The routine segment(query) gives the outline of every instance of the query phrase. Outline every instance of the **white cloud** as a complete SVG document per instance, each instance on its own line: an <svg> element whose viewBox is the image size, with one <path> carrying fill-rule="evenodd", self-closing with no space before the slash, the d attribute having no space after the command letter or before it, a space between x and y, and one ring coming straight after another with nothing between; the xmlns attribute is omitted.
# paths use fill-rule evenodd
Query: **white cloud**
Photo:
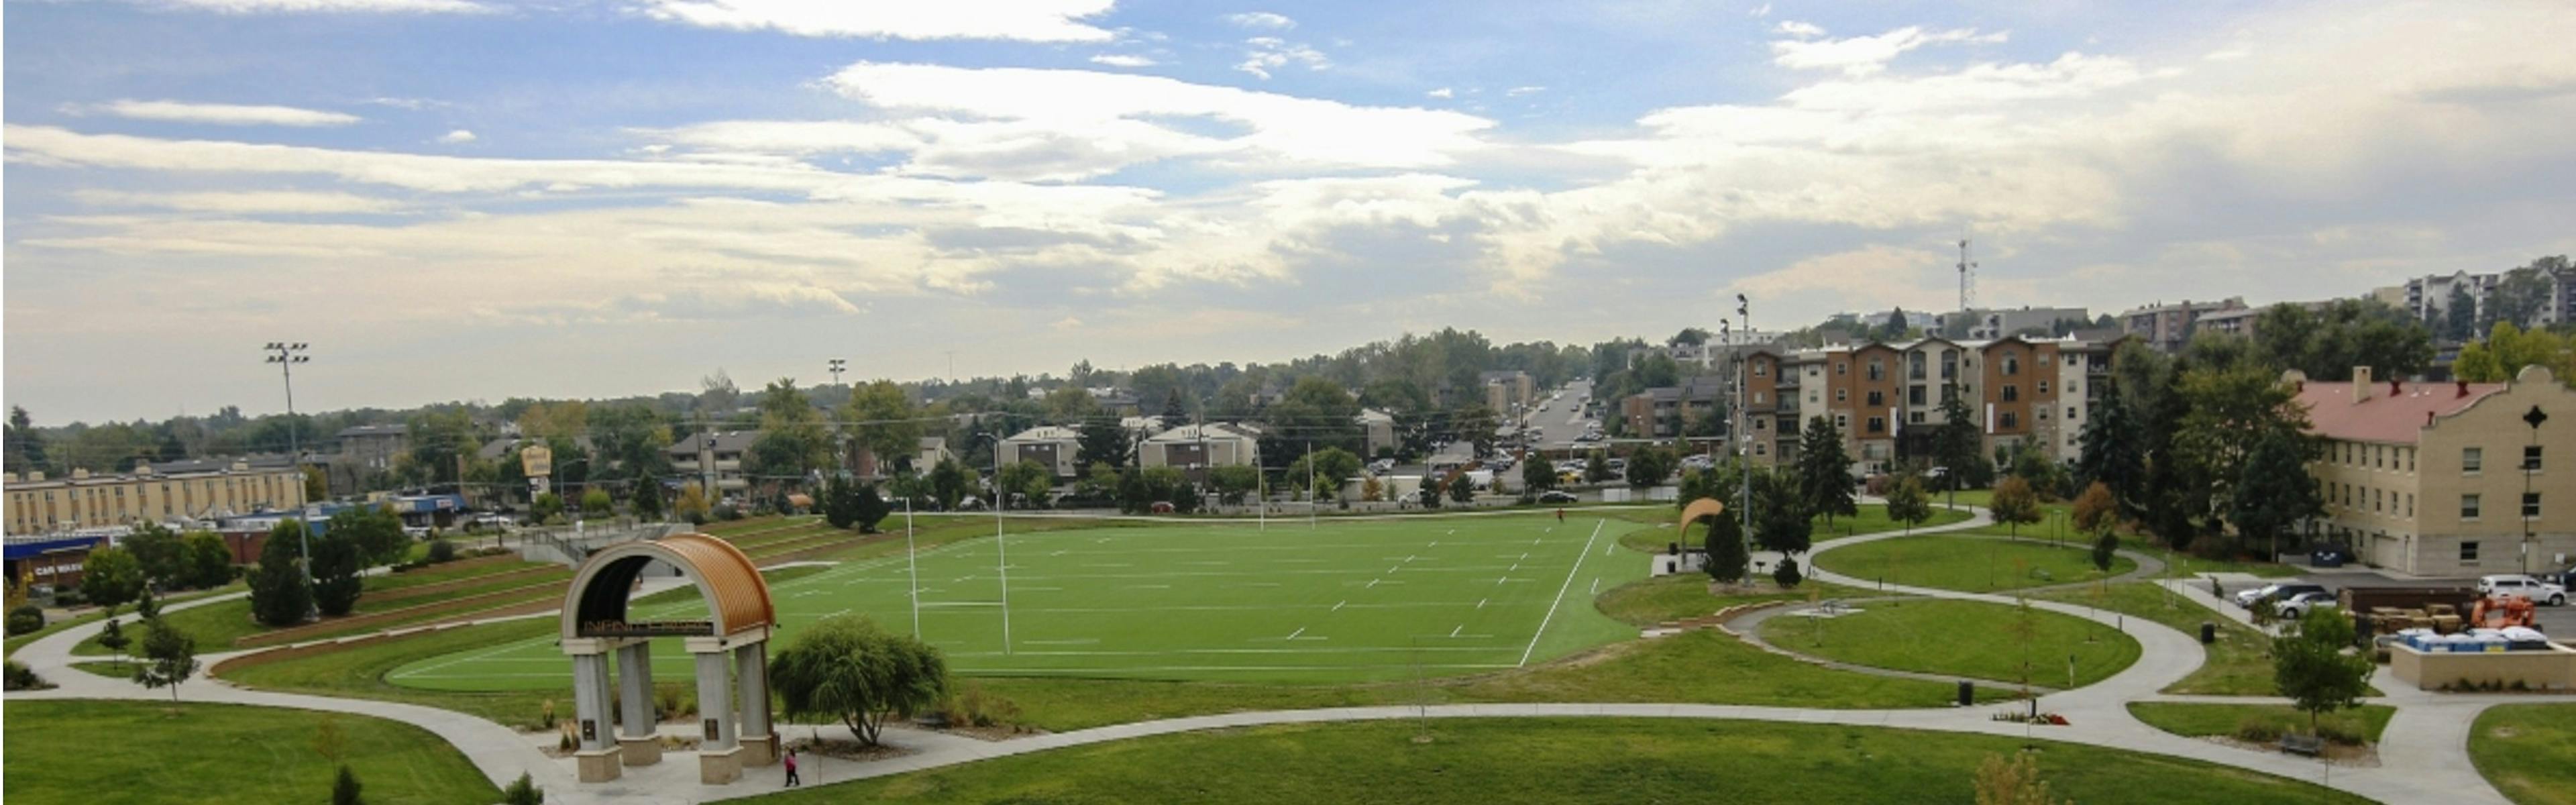
<svg viewBox="0 0 2576 805"><path fill-rule="evenodd" d="M1426 96L1434 98L1447 99L1454 97L1454 92L1452 88L1448 87L1443 87L1425 92Z"/></svg>
<svg viewBox="0 0 2576 805"><path fill-rule="evenodd" d="M386 212L401 209L402 205L394 200L339 192L273 191L151 193L97 190L80 190L73 195L83 203L103 207L168 209L177 211L237 214L276 213L324 214Z"/></svg>
<svg viewBox="0 0 2576 805"><path fill-rule="evenodd" d="M1773 11L1773 5L1769 3L1765 3L1748 10L1748 16L1759 18L1768 16Z"/></svg>
<svg viewBox="0 0 2576 805"><path fill-rule="evenodd" d="M1544 92L1547 88L1543 86L1518 86L1507 89L1504 94L1508 97L1519 97Z"/></svg>
<svg viewBox="0 0 2576 805"><path fill-rule="evenodd" d="M655 19L704 27L737 30L774 30L801 36L920 40L977 39L1041 42L1100 42L1112 40L1113 32L1081 21L1109 13L1114 0L1018 0L1002 3L924 2L807 2L803 0L631 0L641 12Z"/></svg>
<svg viewBox="0 0 2576 805"><path fill-rule="evenodd" d="M1089 141L1113 153L1137 143L1152 148L1197 149L1234 156L1242 167L1271 171L1318 165L1395 168L1447 165L1459 154L1485 147L1476 134L1493 126L1492 121L1456 112L1411 108L1353 106L1339 102L1191 83L1163 77L1086 71L1013 68L972 69L930 65L859 62L839 72L824 82L845 96L886 110L939 112L967 121L1022 124L1072 142Z"/></svg>
<svg viewBox="0 0 2576 805"><path fill-rule="evenodd" d="M1099 54L1089 57L1090 62L1114 67L1139 68L1154 66L1159 62L1149 57L1129 54Z"/></svg>
<svg viewBox="0 0 2576 805"><path fill-rule="evenodd" d="M300 127L338 126L360 122L361 118L348 114L283 106L194 103L167 101L116 100L108 103L67 107L66 111L77 113L99 113L134 119L225 125L270 125Z"/></svg>
<svg viewBox="0 0 2576 805"><path fill-rule="evenodd" d="M495 11L492 7L465 0L141 0L150 4L179 8L234 13L484 13Z"/></svg>
<svg viewBox="0 0 2576 805"><path fill-rule="evenodd" d="M1222 19L1231 24L1250 29L1287 30L1296 27L1295 21L1283 15L1270 12L1245 12L1225 15Z"/></svg>
<svg viewBox="0 0 2576 805"><path fill-rule="evenodd" d="M1294 63L1302 65L1311 70L1323 70L1332 66L1325 54L1305 44L1289 42L1276 37L1253 37L1245 41L1247 49L1244 61L1234 68L1266 80L1272 77L1272 70Z"/></svg>
<svg viewBox="0 0 2576 805"><path fill-rule="evenodd" d="M1774 33L1800 38L1811 38L1824 35L1827 30L1819 26L1808 22L1789 20L1785 20L1778 23L1774 29Z"/></svg>
<svg viewBox="0 0 2576 805"><path fill-rule="evenodd" d="M472 131L464 129L454 129L439 137L438 142L452 144L470 143L479 139Z"/></svg>
<svg viewBox="0 0 2576 805"><path fill-rule="evenodd" d="M1927 31L1917 26L1908 26L1876 35L1809 41L1781 40L1771 42L1776 64L1794 69L1839 69L1847 75L1862 76L1880 72L1897 56L1926 45L1944 43L1995 43L2007 41L2008 31L1981 35L1973 29Z"/></svg>

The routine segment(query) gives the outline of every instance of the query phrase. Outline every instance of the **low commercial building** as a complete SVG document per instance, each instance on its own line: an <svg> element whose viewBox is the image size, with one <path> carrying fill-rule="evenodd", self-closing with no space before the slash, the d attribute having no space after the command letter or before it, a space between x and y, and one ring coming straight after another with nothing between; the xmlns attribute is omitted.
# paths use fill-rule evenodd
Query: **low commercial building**
<svg viewBox="0 0 2576 805"><path fill-rule="evenodd" d="M1255 466L1259 459L1259 430L1252 426L1233 423L1208 423L1181 426L1161 431L1146 439L1139 449L1139 464L1144 467L1172 467L1180 469L1194 482L1205 480L1209 468L1219 466Z"/></svg>
<svg viewBox="0 0 2576 805"><path fill-rule="evenodd" d="M2562 464L2576 459L2576 392L2559 383L2545 367L2527 367L2510 383L2411 383L2374 380L2368 367L2355 369L2353 382L2311 382L2295 371L2284 375L2310 419L2310 432L2324 441L2324 455L2309 466L2325 502L2325 514L2310 525L2317 536L2349 543L2359 559L2373 565L2419 575L2473 575L2558 569L2576 557L2576 499L2563 479L2570 468L2549 469L2550 456Z"/></svg>
<svg viewBox="0 0 2576 805"><path fill-rule="evenodd" d="M1080 471L1078 456L1080 439L1078 430L1069 427L1048 425L1028 429L1001 440L996 447L996 467L1024 461L1033 461L1047 467L1059 479L1077 477Z"/></svg>
<svg viewBox="0 0 2576 805"><path fill-rule="evenodd" d="M718 494L738 493L750 487L742 468L744 455L761 434L758 430L701 432L677 439L666 451L666 456L672 463L676 471L702 479L711 479ZM557 456L556 461L560 463L569 457Z"/></svg>

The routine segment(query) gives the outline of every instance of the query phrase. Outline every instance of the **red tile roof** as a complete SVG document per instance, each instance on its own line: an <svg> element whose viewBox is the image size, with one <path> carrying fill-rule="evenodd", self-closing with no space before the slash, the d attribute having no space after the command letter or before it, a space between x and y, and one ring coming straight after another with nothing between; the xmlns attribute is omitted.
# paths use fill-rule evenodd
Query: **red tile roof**
<svg viewBox="0 0 2576 805"><path fill-rule="evenodd" d="M2417 443L2420 431L2430 424L2433 417L2448 415L2465 409L2483 397L2506 390L2507 383L2372 383L2369 398L2358 404L2351 403L2354 383L2307 381L2296 395L2296 401L2309 410L2310 433L2335 439L2404 444Z"/></svg>

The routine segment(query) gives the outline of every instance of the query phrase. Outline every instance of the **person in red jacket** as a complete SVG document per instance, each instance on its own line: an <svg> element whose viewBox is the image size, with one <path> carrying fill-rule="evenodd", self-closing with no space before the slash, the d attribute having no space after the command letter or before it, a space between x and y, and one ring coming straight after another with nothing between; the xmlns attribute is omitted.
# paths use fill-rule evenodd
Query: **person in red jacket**
<svg viewBox="0 0 2576 805"><path fill-rule="evenodd" d="M785 787L801 787L801 781L798 775L796 754L792 747L786 753L783 759L783 765L785 773Z"/></svg>

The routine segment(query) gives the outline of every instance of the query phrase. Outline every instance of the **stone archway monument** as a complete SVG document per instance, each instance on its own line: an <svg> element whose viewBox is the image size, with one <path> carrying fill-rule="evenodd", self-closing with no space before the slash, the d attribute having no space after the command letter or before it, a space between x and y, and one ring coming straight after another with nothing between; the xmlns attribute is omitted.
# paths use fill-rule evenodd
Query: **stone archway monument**
<svg viewBox="0 0 2576 805"><path fill-rule="evenodd" d="M699 760L702 783L723 784L738 780L743 768L776 762L776 736L772 728L765 645L776 627L775 611L764 579L749 559L732 544L706 534L684 533L653 540L621 543L593 554L577 570L561 612L561 646L574 665L578 779L585 783L618 779L626 765L653 765L661 760L651 669L651 639L679 636L694 659L701 730ZM629 596L648 567L658 561L681 570L709 606L707 620L641 620L630 617ZM616 687L612 687L611 653L615 653Z"/></svg>

